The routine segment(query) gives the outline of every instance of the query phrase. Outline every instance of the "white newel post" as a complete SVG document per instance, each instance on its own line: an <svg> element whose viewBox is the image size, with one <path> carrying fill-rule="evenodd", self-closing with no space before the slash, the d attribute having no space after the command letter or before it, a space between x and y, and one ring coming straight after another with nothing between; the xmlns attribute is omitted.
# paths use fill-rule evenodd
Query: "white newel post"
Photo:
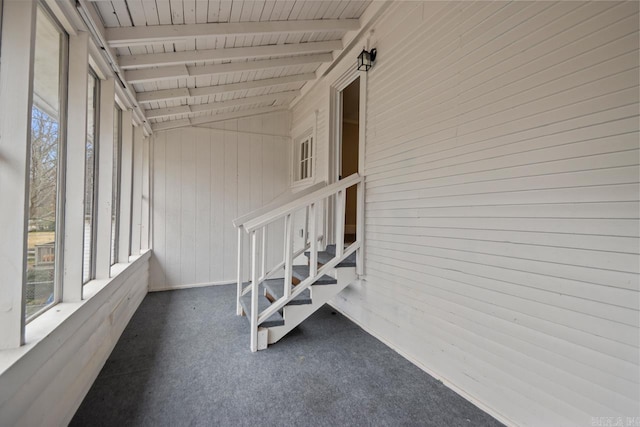
<svg viewBox="0 0 640 427"><path fill-rule="evenodd" d="M266 273L266 263L267 257L266 259L267 243L267 227L266 225L262 228L261 245L261 271L260 278L264 280Z"/></svg>
<svg viewBox="0 0 640 427"><path fill-rule="evenodd" d="M345 200L346 188L339 190L336 196L336 228L335 226L336 234L336 256L342 256L344 249L344 233L345 211Z"/></svg>
<svg viewBox="0 0 640 427"><path fill-rule="evenodd" d="M310 253L309 261L310 263L309 276L314 278L317 274L317 266L318 262L317 257L317 217L316 219L317 214L316 203L312 203L309 208L309 213Z"/></svg>
<svg viewBox="0 0 640 427"><path fill-rule="evenodd" d="M242 316L242 309L241 305L240 300L242 296L243 284L243 241L244 243L243 234L244 230L242 226L238 226L237 233L237 298L237 304L236 311L237 315Z"/></svg>
<svg viewBox="0 0 640 427"><path fill-rule="evenodd" d="M251 267L252 281L251 285L252 289L251 294L251 341L250 345L252 353L258 351L258 303L259 287L257 273L257 238L256 231L251 231Z"/></svg>
<svg viewBox="0 0 640 427"><path fill-rule="evenodd" d="M357 190L356 235L356 239L359 243L359 248L357 249L356 262L356 272L359 276L364 274L364 242L365 238L364 234L365 222L365 189L364 178L361 178L361 180L357 185Z"/></svg>

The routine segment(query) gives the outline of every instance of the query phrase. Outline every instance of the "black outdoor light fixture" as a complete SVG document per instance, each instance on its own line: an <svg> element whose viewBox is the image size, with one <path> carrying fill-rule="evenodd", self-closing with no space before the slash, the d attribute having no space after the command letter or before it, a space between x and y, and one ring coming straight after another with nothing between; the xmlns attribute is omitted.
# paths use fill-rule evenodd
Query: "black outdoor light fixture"
<svg viewBox="0 0 640 427"><path fill-rule="evenodd" d="M358 57L358 65L357 69L360 71L367 71L371 68L374 61L376 57L377 51L374 47L369 52L364 48Z"/></svg>

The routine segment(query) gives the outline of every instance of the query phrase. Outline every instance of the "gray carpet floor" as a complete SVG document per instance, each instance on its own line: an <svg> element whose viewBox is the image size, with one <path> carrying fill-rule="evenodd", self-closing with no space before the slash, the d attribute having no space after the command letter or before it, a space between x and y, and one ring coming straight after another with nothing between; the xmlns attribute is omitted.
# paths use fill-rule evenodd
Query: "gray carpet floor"
<svg viewBox="0 0 640 427"><path fill-rule="evenodd" d="M216 286L148 294L133 317L72 421L71 426L419 426L489 426L500 425L497 421L412 364L328 306L322 308L277 344L257 353L249 352L249 331L247 318L235 316L235 286Z"/></svg>

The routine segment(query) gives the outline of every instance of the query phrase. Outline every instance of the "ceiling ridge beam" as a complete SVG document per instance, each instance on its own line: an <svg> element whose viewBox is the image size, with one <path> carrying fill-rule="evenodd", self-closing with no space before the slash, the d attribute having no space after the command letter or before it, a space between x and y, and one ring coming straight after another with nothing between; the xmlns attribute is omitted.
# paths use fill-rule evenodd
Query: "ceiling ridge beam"
<svg viewBox="0 0 640 427"><path fill-rule="evenodd" d="M154 132L159 131L172 129L189 126L195 126L210 123L233 119L260 115L278 112L287 110L287 108L283 106L271 106L267 107L264 107L242 110L234 112L217 114L188 119L171 120L163 122L152 124L151 127Z"/></svg>
<svg viewBox="0 0 640 427"><path fill-rule="evenodd" d="M281 21L255 22L213 23L173 25L138 26L134 27L115 27L106 29L106 37L111 47L122 47L160 43L167 43L196 38L224 36L233 36L267 34L274 33L291 33L349 31L358 29L360 24L358 19L323 19L321 20L303 20Z"/></svg>
<svg viewBox="0 0 640 427"><path fill-rule="evenodd" d="M132 70L124 72L126 81L133 84L153 81L209 75L248 71L289 66L329 62L333 61L333 55L330 53L296 56L283 58L240 62L202 66L194 66L178 65L150 69Z"/></svg>
<svg viewBox="0 0 640 427"><path fill-rule="evenodd" d="M293 99L301 93L298 89L293 91L289 91L250 97L240 98L203 104L185 105L174 107L161 108L153 110L146 110L146 116L149 120L186 114L194 114L205 111L211 111L231 107L249 104L286 99Z"/></svg>
<svg viewBox="0 0 640 427"><path fill-rule="evenodd" d="M292 83L314 80L316 77L315 73L305 73L273 78L219 85L198 87L199 88L177 88L137 93L137 101L140 103L147 103L170 100L174 99L193 98L201 96L206 96L243 90L270 87Z"/></svg>
<svg viewBox="0 0 640 427"><path fill-rule="evenodd" d="M328 41L259 46L232 48L226 48L177 52L130 55L119 57L119 64L122 69L126 69L175 65L205 61L240 59L268 57L275 56L329 52L342 49L342 40L337 40Z"/></svg>

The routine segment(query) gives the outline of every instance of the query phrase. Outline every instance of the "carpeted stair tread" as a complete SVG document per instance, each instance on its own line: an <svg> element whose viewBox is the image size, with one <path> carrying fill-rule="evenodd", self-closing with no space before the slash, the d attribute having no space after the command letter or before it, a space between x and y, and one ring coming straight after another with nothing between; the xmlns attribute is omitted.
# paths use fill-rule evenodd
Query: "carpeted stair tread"
<svg viewBox="0 0 640 427"><path fill-rule="evenodd" d="M264 285L268 293L277 300L282 297L284 289L284 279L269 279L264 282ZM297 296L291 301L286 305L300 305L311 304L312 301L309 289L305 289L301 294Z"/></svg>
<svg viewBox="0 0 640 427"><path fill-rule="evenodd" d="M292 276L301 281L305 280L309 275L309 265L298 265L293 267ZM327 275L324 275L317 280L313 285L328 285L337 283L336 279L333 278Z"/></svg>
<svg viewBox="0 0 640 427"><path fill-rule="evenodd" d="M318 251L318 263L322 264L326 264L330 261L335 257L335 252L331 253L327 251ZM337 268L346 267L356 267L356 261L355 252L337 265ZM305 256L310 257L310 251L305 252Z"/></svg>
<svg viewBox="0 0 640 427"><path fill-rule="evenodd" d="M284 319L280 313L276 312L259 326L267 328L269 327L280 326L285 324ZM272 304L266 297L263 290L263 285L260 285L260 291L258 297L258 311L261 312L267 308ZM241 298L240 302L248 320L250 320L249 315L251 312L251 292L250 292Z"/></svg>

